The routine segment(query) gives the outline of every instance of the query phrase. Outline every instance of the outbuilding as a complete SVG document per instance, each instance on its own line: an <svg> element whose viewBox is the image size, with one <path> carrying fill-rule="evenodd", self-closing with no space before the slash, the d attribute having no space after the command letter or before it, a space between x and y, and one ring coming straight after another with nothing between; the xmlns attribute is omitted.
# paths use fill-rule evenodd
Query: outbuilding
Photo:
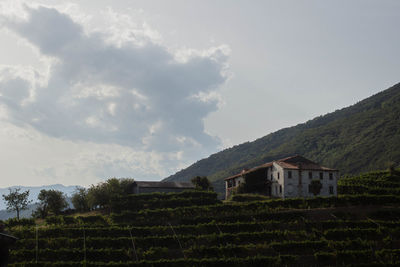
<svg viewBox="0 0 400 267"><path fill-rule="evenodd" d="M191 190L195 189L195 187L192 183L188 182L167 182L147 181L135 181L133 184L133 193L135 194L146 193L163 192L161 193L176 192L181 192L185 190Z"/></svg>
<svg viewBox="0 0 400 267"><path fill-rule="evenodd" d="M10 235L4 233L0 233L0 267L6 267L8 263L9 255L9 249L12 244L18 239Z"/></svg>

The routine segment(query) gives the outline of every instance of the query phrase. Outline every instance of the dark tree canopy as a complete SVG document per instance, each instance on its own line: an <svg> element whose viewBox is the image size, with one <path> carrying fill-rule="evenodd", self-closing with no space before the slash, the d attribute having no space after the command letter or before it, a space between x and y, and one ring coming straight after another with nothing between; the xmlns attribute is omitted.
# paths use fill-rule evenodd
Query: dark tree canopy
<svg viewBox="0 0 400 267"><path fill-rule="evenodd" d="M9 188L9 194L7 195L2 195L3 198L6 204L8 212L9 211L16 211L17 215L17 216L18 221L20 216L20 211L27 209L27 207L31 201L28 200L29 194L29 190L20 193L21 188L17 188L13 189Z"/></svg>
<svg viewBox="0 0 400 267"><path fill-rule="evenodd" d="M40 204L37 211L40 215L40 217L46 217L50 212L56 215L60 214L62 210L63 210L68 207L68 202L67 204L66 198L63 192L56 190L48 190L42 189L39 194L38 197L39 202L40 200Z"/></svg>
<svg viewBox="0 0 400 267"><path fill-rule="evenodd" d="M106 181L96 185L92 185L88 190L87 195L87 199L89 208L93 209L98 208L109 208L111 203L112 199L124 195L131 194L133 189L132 188L134 180L129 178L123 178L119 179L115 178L111 178Z"/></svg>
<svg viewBox="0 0 400 267"><path fill-rule="evenodd" d="M196 176L191 179L191 182L195 185L196 189L205 190L213 190L211 183L206 176Z"/></svg>
<svg viewBox="0 0 400 267"><path fill-rule="evenodd" d="M309 191L312 192L314 196L318 195L320 192L322 188L322 185L320 181L318 180L312 180L309 185Z"/></svg>
<svg viewBox="0 0 400 267"><path fill-rule="evenodd" d="M76 210L82 212L87 211L89 210L88 197L88 190L82 187L77 187L74 192L72 196L71 201L73 205Z"/></svg>

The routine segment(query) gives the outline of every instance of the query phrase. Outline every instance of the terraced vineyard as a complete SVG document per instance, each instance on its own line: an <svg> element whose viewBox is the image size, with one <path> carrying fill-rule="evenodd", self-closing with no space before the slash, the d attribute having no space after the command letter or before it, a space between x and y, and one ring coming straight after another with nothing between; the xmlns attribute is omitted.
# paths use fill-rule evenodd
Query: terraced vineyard
<svg viewBox="0 0 400 267"><path fill-rule="evenodd" d="M82 217L62 216L48 218L38 226L33 224L23 226L9 224L9 231L19 238L11 253L11 266L248 266L318 266L369 265L384 266L400 264L400 197L396 193L400 185L400 180L397 173L375 172L356 177L345 178L340 181L339 190L346 193L338 197L307 199L272 200L244 202L219 202L214 193L196 191L173 194L158 194L122 197L115 200L111 208L112 214Z"/></svg>

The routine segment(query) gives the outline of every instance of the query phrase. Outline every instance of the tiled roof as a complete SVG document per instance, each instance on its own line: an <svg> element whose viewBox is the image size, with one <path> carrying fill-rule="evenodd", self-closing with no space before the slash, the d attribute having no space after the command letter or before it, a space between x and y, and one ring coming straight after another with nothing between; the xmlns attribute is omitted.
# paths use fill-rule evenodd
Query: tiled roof
<svg viewBox="0 0 400 267"><path fill-rule="evenodd" d="M147 181L136 181L135 180L134 185L144 188L195 188L195 187L192 183L188 182L167 182Z"/></svg>
<svg viewBox="0 0 400 267"><path fill-rule="evenodd" d="M273 165L274 162L279 165L283 168L288 169L299 169L301 166L301 169L306 170L315 170L334 171L338 171L338 170L325 167L318 164L299 155L294 155L296 156L293 156L281 159L271 162L266 163L248 170L244 170L240 173L224 179L228 180L236 178L248 173L253 172L262 168L267 168Z"/></svg>
<svg viewBox="0 0 400 267"><path fill-rule="evenodd" d="M277 164L284 168L289 169L300 169L300 168L304 170L315 170L334 171L338 171L335 169L333 169L322 166L318 164L299 155L294 155L296 156L293 156L275 161Z"/></svg>

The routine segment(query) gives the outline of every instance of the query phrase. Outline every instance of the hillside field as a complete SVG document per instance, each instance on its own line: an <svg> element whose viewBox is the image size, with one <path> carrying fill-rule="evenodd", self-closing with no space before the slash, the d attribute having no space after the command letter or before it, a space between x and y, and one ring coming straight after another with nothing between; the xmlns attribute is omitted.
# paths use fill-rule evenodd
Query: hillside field
<svg viewBox="0 0 400 267"><path fill-rule="evenodd" d="M397 266L400 262L400 176L398 171L381 171L367 173L356 177L345 177L339 181L338 190L342 193L337 197L302 199L270 199L248 195L237 195L230 201L222 202L217 200L216 193L203 191L186 191L181 193L132 195L116 198L111 206L111 213L104 211L99 215L49 216L44 222L25 219L18 222L11 220L6 222L8 231L20 239L12 248L10 266L251 266Z"/></svg>

